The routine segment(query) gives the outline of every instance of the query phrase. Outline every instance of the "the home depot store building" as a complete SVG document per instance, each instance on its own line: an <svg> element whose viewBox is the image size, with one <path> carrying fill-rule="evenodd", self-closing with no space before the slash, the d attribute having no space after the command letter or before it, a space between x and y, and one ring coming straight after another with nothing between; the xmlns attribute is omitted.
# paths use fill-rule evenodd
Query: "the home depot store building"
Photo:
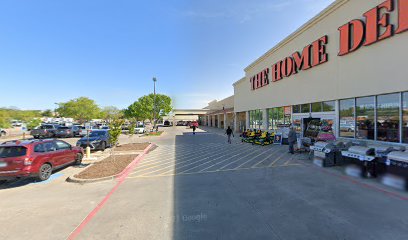
<svg viewBox="0 0 408 240"><path fill-rule="evenodd" d="M334 127L337 136L408 144L408 0L372 0L368 1L354 0L338 0L245 69L245 77L234 83L234 100L235 124L239 123L236 116L245 115L246 128L276 129L280 123L293 123L301 133L304 129L304 125L310 118L325 119Z"/></svg>

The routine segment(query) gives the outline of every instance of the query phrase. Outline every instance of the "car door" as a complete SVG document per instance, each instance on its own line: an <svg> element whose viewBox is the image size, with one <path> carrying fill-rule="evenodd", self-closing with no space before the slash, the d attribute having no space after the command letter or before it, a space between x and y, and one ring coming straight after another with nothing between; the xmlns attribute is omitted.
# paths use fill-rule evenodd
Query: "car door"
<svg viewBox="0 0 408 240"><path fill-rule="evenodd" d="M58 141L55 141L57 148L57 150L61 152L62 156L61 161L61 165L67 164L73 162L75 159L75 153L76 152L72 151L72 146L69 144L61 140L56 140Z"/></svg>
<svg viewBox="0 0 408 240"><path fill-rule="evenodd" d="M105 142L106 140L107 146L111 147L110 138L109 131L106 131L104 137Z"/></svg>
<svg viewBox="0 0 408 240"><path fill-rule="evenodd" d="M44 147L44 152L45 150L46 154L44 157L46 156L47 160L51 163L53 167L57 167L61 165L62 157L62 153L59 151L57 151L57 147L54 142L55 141L50 141L43 143Z"/></svg>

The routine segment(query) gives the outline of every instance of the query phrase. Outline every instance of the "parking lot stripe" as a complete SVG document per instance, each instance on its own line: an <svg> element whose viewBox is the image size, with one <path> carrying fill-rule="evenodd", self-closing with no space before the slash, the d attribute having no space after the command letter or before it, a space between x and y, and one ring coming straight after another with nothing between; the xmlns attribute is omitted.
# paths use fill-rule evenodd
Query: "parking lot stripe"
<svg viewBox="0 0 408 240"><path fill-rule="evenodd" d="M159 170L165 169L169 167L177 165L183 163L190 162L196 159L198 159L209 154L213 154L211 153L209 153L195 157L191 159L192 158L183 158L186 159L190 159L188 160L181 161L183 160L179 159L181 160L177 160L177 164L175 158L173 158L169 161L160 161L160 164L159 164L145 168L139 169L133 172L132 174L137 174L146 170L152 169L157 167L161 167ZM162 167L165 166L166 166L168 167ZM171 165L169 166L166 165ZM192 154L191 156L193 156ZM155 170L154 172L156 172ZM143 174L145 174L144 172Z"/></svg>
<svg viewBox="0 0 408 240"><path fill-rule="evenodd" d="M266 153L271 151L273 149L270 149L265 152L263 152L253 157L247 161L239 165L238 167L232 169L237 169L250 162L260 156Z"/></svg>
<svg viewBox="0 0 408 240"><path fill-rule="evenodd" d="M229 152L228 154L222 155L220 156L200 164L197 166L195 166L186 170L185 170L181 172L186 172L206 164L227 156L231 153ZM179 168L178 169L185 167L189 165L191 165L198 162L200 162L202 161L199 161L195 162L191 164L186 165ZM213 157L219 154L220 153L217 153L211 156L209 157ZM240 155L242 153L238 153L240 154L237 154L229 158L233 158L232 157ZM176 169L178 168L174 169L174 170L178 170ZM208 156L207 158L209 158ZM168 172L170 172L169 170Z"/></svg>
<svg viewBox="0 0 408 240"><path fill-rule="evenodd" d="M290 164L286 165L276 165L268 167L253 167L234 169L224 169L220 170L220 169L205 171L190 172L180 173L174 173L154 175L144 175L127 177L131 179L144 178L150 178L161 177L178 176L189 175L202 174L211 173L228 172L232 172L244 170L252 170L262 168L266 168L264 169L271 168L285 167L298 166L305 166L301 164Z"/></svg>
<svg viewBox="0 0 408 240"><path fill-rule="evenodd" d="M214 164L208 167L201 170L200 172L204 171L220 164L225 162L226 161L230 159L229 157L228 159L226 159L220 162ZM224 167L234 163L234 162L239 161L239 160L244 158L254 153L252 152L250 152L250 153L242 157L241 157L234 161L229 163L226 165Z"/></svg>
<svg viewBox="0 0 408 240"><path fill-rule="evenodd" d="M269 167L274 165L272 164L274 164L279 160L285 155L288 154L284 151L279 157L274 160L276 161L274 161L269 165L267 166Z"/></svg>
<svg viewBox="0 0 408 240"><path fill-rule="evenodd" d="M183 163L191 162L192 160L188 161L177 162L172 162L173 165L168 166L148 173L143 173L142 176L145 175L150 174L161 171L170 167L176 166ZM200 158L201 156L192 159L200 159L186 165L181 166L181 167L188 166L192 164L193 164L204 161L205 160L209 159L209 158L214 156L215 155L210 155L204 158ZM176 170L178 168L176 168L172 170ZM220 154L221 153L217 153L216 155Z"/></svg>
<svg viewBox="0 0 408 240"><path fill-rule="evenodd" d="M226 169L226 167L227 167L244 159L245 161L245 157L261 152L261 154L265 153L263 151L263 149L258 149L256 150L254 151L256 152L251 152L250 150L249 154L248 154L243 157L237 159L219 168L220 169Z"/></svg>
<svg viewBox="0 0 408 240"><path fill-rule="evenodd" d="M275 151L273 152L265 158L259 162L253 165L252 167L256 167L258 165L270 159L272 159L270 158L276 154L280 153L280 151L279 151L280 149L275 149Z"/></svg>
<svg viewBox="0 0 408 240"><path fill-rule="evenodd" d="M213 162L225 156L226 155L222 156L221 156L207 162L201 164L192 168L190 168L181 172L180 173L180 174L185 172L189 172L190 170L203 166L201 165L205 165L205 164ZM239 153L237 154L232 156L227 159L230 159L237 156L241 155L243 153Z"/></svg>
<svg viewBox="0 0 408 240"><path fill-rule="evenodd" d="M135 171L133 172L137 172L156 167L168 164L171 164L175 162L175 160L174 162L176 156L173 155L173 156L157 161L153 162L143 165ZM199 150L201 151L192 152L188 154L182 155L178 161L182 163L183 159L188 159L188 157L203 153L208 152L208 150ZM178 155L177 157L179 157ZM220 148L221 150L221 147ZM148 168L145 168L146 167Z"/></svg>

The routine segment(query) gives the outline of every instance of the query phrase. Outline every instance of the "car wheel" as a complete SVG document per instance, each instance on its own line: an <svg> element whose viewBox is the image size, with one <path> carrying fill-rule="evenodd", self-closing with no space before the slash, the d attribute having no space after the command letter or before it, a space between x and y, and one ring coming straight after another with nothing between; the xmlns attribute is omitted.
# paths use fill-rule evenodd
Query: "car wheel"
<svg viewBox="0 0 408 240"><path fill-rule="evenodd" d="M106 149L106 142L102 142L101 145L100 149L103 151Z"/></svg>
<svg viewBox="0 0 408 240"><path fill-rule="evenodd" d="M80 165L82 163L83 155L81 153L77 153L76 156L75 161L75 165Z"/></svg>
<svg viewBox="0 0 408 240"><path fill-rule="evenodd" d="M46 163L44 164L40 167L38 175L38 179L41 181L45 181L45 180L49 179L50 175L51 177L52 171L52 166L50 164Z"/></svg>

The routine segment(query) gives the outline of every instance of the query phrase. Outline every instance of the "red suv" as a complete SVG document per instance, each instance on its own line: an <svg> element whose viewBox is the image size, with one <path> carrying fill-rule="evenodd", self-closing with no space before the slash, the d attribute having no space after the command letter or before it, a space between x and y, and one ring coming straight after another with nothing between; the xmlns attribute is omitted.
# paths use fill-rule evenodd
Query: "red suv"
<svg viewBox="0 0 408 240"><path fill-rule="evenodd" d="M47 180L51 175L53 170L75 163L76 164L80 164L83 156L83 148L73 146L63 141L55 139L46 139L44 140L21 140L4 142L0 146L0 180L4 180L22 177L35 177L41 181Z"/></svg>

